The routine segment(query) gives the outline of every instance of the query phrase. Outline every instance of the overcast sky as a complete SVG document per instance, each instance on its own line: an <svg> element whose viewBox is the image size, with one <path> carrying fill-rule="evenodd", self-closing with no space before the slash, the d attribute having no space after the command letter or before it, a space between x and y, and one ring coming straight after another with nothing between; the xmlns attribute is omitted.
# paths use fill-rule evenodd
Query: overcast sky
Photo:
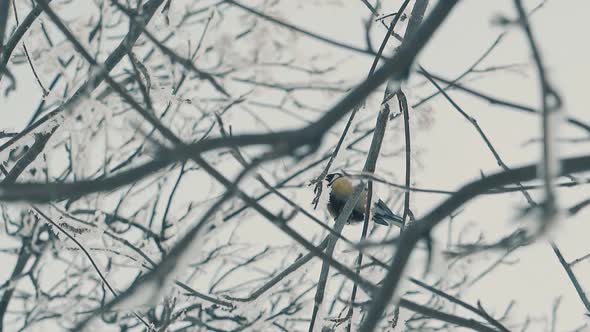
<svg viewBox="0 0 590 332"><path fill-rule="evenodd" d="M521 319L526 313L534 317L549 315L556 297L563 295L557 331L570 331L586 322L584 308L545 238L510 255L517 264L500 266L461 296L472 304L479 300L492 312L500 314L513 299L517 301L515 309ZM531 58L526 39L519 27L502 27L492 24L499 17L515 18L515 13L512 1L504 0L487 1L463 0L420 55L417 62L434 73L454 79L484 52L500 33L507 32L504 40L482 67L499 65L529 63ZM426 112L431 125L423 131L414 131L412 140L418 154L413 185L420 187L448 190L456 190L458 185L478 178L482 172L489 174L500 169L474 128L440 96L424 107L415 112ZM590 45L588 41L590 0L549 0L531 17L531 24L546 64L549 78L561 96L565 113L588 122L588 78L590 74ZM459 92L452 92L453 96L466 112L475 117L508 166L518 166L538 160L541 145L527 142L539 137L540 118L491 105ZM321 0L286 3L280 14L283 19L312 31L362 47L364 43L363 22L368 13L361 1L345 0L338 10L333 5L324 10ZM472 223L492 241L508 234L514 229L519 209L527 206L520 193L480 197L464 207L458 227ZM535 107L540 105L539 88L533 66L518 71L493 73L472 81L468 85L495 96ZM1 130L21 131L42 97L27 65L10 67L17 78L18 89L7 97L0 96ZM590 252L590 245L588 240L590 208L565 221L551 235L560 246L568 261ZM354 78L358 83L366 76L372 57L334 50L343 62L339 74L343 78ZM412 194L413 211L419 218L447 196L431 194ZM391 158L379 163L377 174L394 173L399 183L403 177L403 158ZM586 186L558 191L562 200L571 204L587 198L589 193ZM559 153L564 156L579 155L590 152L590 143L560 145ZM412 88L423 79L413 78L406 85L407 93L415 100L432 92L432 88ZM590 260L576 266L575 271L584 286L590 290ZM563 124L558 132L560 137L575 138L583 137L584 132ZM297 191L297 201L308 208L314 193L309 187ZM284 238L270 228L264 228L269 242L283 243ZM258 225L244 231L243 237L259 241L259 227L267 227ZM446 245L446 223L437 228L438 246ZM482 272L499 255L490 255L484 264L474 264L473 273ZM316 41L298 42L296 52L306 53L306 47L314 47ZM77 0L80 15L85 15L90 0ZM395 11L400 1L386 1L384 12ZM0 280L11 272L11 264L4 264L0 269ZM350 237L359 232L361 226L351 226L344 231ZM182 10L182 1L174 0L171 14ZM385 29L376 25L373 32L379 41ZM336 95L332 100L314 101L329 106L338 100ZM534 8L540 1L524 1L528 9ZM387 187L377 186L380 194L386 196ZM333 132L339 133L344 124L340 124ZM250 129L236 125L236 131ZM332 134L329 143L333 143L337 136ZM404 139L392 134L389 139ZM276 125L290 127L291 122ZM542 198L537 191L533 197ZM75 15L73 11L64 15Z"/></svg>

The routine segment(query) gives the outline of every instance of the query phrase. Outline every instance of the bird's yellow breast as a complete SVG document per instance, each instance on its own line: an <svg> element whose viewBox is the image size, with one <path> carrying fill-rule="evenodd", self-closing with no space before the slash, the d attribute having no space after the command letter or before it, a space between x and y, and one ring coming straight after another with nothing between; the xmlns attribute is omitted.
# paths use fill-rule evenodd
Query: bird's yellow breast
<svg viewBox="0 0 590 332"><path fill-rule="evenodd" d="M351 182L347 179L343 177L338 179L337 179L333 182L332 187L332 195L333 195L340 199L348 199L348 197L352 194L353 190L353 186Z"/></svg>
<svg viewBox="0 0 590 332"><path fill-rule="evenodd" d="M329 211L333 217L337 217L343 207L354 191L354 187L351 181L345 177L336 179L331 185L330 202L328 206ZM365 210L367 199L366 188L361 194L354 210L355 211L351 217L354 221L362 220Z"/></svg>

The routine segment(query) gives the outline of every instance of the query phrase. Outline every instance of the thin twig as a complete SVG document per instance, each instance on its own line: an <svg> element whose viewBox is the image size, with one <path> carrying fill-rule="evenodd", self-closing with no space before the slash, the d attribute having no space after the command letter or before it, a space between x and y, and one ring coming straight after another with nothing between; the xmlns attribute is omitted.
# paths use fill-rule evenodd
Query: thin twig
<svg viewBox="0 0 590 332"><path fill-rule="evenodd" d="M524 105L509 101L500 99L489 95L477 90L464 86L460 84L454 84L449 80L444 78L439 75L434 74L430 73L430 76L436 80L453 86L455 88L461 91L471 95L482 99L488 102L493 105L502 106L511 109L531 114L541 114L538 110L529 106ZM582 130L587 134L590 134L590 125L583 122L570 116L565 117L568 123Z"/></svg>
<svg viewBox="0 0 590 332"><path fill-rule="evenodd" d="M42 91L43 95L43 97L46 97L49 93L42 83L35 69L27 48L25 43L24 40L22 44L24 52L30 67L35 78ZM16 7L15 0L13 0L13 9L15 17L16 25L20 25L18 18L17 8Z"/></svg>
<svg viewBox="0 0 590 332"><path fill-rule="evenodd" d="M410 132L409 113L408 108L407 99L404 93L400 90L397 95L399 106L404 118L404 126L405 148L405 186L410 188L411 182L411 137ZM405 191L404 200L404 207L403 211L402 218L404 225L408 222L408 216L410 212L410 191Z"/></svg>
<svg viewBox="0 0 590 332"><path fill-rule="evenodd" d="M445 322L460 326L465 327L472 330L482 332L498 332L497 330L489 327L477 321L442 312L434 309L423 306L409 300L402 298L400 301L399 305L404 308L408 309L421 314L425 316ZM361 331L367 331L365 330L358 330Z"/></svg>
<svg viewBox="0 0 590 332"><path fill-rule="evenodd" d="M571 266L567 263L556 244L552 242L551 246L560 263L568 276L569 279L577 293L587 312L590 313L590 302L585 292L580 284L571 268Z"/></svg>
<svg viewBox="0 0 590 332"><path fill-rule="evenodd" d="M362 49L355 46L336 41L331 39L303 29L282 21L274 18L236 1L232 0L226 0L225 2L233 5L256 16L280 26L295 31L304 35L311 38L322 41L328 44L347 50L353 51L365 55L369 55L374 56L377 54L366 49Z"/></svg>
<svg viewBox="0 0 590 332"><path fill-rule="evenodd" d="M509 170L510 169L501 158L489 139L477 122L477 120L465 112L438 84L430 75L428 71L424 67L420 66L420 70L425 76L437 89L454 108L467 120L474 126L480 136L484 141L487 147L493 155L496 160L497 164L505 170ZM533 200L528 192L523 188L522 184L518 183L516 185L520 187L522 195L524 196L526 200L531 206L535 206L536 204Z"/></svg>
<svg viewBox="0 0 590 332"><path fill-rule="evenodd" d="M421 281L414 278L410 278L411 282L431 292L446 299L451 302L460 306L482 317L501 331L506 332L510 331L498 321L490 316L486 313L479 309L463 301L456 297L442 291Z"/></svg>

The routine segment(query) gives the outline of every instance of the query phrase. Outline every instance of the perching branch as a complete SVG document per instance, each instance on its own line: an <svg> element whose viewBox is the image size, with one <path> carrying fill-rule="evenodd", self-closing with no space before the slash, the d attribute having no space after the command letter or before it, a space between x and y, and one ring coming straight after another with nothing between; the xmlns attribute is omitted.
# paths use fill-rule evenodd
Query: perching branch
<svg viewBox="0 0 590 332"><path fill-rule="evenodd" d="M542 130L543 134L542 141L542 159L540 165L540 176L544 180L545 192L545 200L542 207L545 219L551 220L556 216L558 207L556 200L556 194L553 185L556 176L559 172L559 158L555 145L555 131L560 119L557 118L561 105L561 99L549 82L541 56L537 46L525 11L520 0L513 0L519 16L519 22L522 26L527 38L536 66L540 84L542 103Z"/></svg>

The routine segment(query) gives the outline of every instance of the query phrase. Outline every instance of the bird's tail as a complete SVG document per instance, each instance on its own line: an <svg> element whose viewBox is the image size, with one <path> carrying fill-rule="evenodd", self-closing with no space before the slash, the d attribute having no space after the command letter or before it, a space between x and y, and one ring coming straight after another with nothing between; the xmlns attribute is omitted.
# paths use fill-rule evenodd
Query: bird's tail
<svg viewBox="0 0 590 332"><path fill-rule="evenodd" d="M403 226L403 219L399 216L392 212L387 206L383 200L379 199L375 205L373 219L375 223L383 225L388 225L393 224L399 227Z"/></svg>

